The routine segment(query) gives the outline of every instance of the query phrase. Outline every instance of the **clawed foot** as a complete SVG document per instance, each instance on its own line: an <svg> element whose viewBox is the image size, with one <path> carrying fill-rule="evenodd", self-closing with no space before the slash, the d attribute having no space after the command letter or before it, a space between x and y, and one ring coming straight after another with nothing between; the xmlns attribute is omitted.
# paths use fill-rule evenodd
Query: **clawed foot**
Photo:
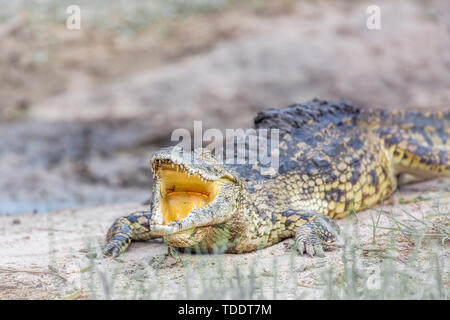
<svg viewBox="0 0 450 320"><path fill-rule="evenodd" d="M324 256L324 250L331 250L342 245L339 226L330 217L323 215L317 215L307 223L299 227L295 239L295 244L298 251L302 256L305 253L311 256Z"/></svg>
<svg viewBox="0 0 450 320"><path fill-rule="evenodd" d="M121 245L114 241L110 241L112 242L108 242L104 247L103 252L104 256L114 258L120 255L121 251Z"/></svg>

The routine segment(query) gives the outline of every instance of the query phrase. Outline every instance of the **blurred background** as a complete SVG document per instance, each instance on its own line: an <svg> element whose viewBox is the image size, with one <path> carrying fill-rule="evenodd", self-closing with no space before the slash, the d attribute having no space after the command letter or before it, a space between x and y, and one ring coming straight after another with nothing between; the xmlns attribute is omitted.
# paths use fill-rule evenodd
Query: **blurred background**
<svg viewBox="0 0 450 320"><path fill-rule="evenodd" d="M193 120L203 120L203 128L247 128L259 110L285 106L317 97L325 99L345 99L370 107L450 110L450 2L446 0L365 1L225 0L80 1L72 0L0 0L0 214L12 214L20 212L39 212L64 208L124 202L144 202L150 198L151 174L148 162L150 155L160 147L168 144L172 130L176 128L193 129ZM370 30L366 27L367 7L374 4L381 8L381 30ZM81 8L81 30L70 30L66 27L67 9L72 4Z"/></svg>

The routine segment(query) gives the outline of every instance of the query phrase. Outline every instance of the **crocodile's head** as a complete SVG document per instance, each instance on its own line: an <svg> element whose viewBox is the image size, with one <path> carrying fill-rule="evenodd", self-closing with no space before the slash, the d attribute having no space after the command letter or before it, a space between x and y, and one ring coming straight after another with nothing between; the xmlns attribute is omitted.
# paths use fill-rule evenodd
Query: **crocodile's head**
<svg viewBox="0 0 450 320"><path fill-rule="evenodd" d="M236 199L240 196L243 189L243 180L237 173L226 167L215 158L208 149L196 149L192 152L182 152L180 148L171 147L162 149L151 158L151 162L154 178L153 191L151 203L152 218L150 227L152 232L164 236L171 236L184 237L179 242L185 241L187 246L193 245L187 239L192 239L192 233L198 234L196 241L203 240L198 238L200 234L209 234L207 228L214 228L218 225L230 220L237 209L237 203ZM200 227L203 232L198 232Z"/></svg>

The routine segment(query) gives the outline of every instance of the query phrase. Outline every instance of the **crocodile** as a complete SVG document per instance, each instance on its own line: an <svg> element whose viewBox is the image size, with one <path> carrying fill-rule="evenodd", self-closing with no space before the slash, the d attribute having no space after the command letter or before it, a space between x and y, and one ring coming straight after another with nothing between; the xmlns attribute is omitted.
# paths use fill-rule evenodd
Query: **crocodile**
<svg viewBox="0 0 450 320"><path fill-rule="evenodd" d="M115 257L125 251L132 241L162 238L169 247L207 252L245 253L273 245L287 238L293 237L295 247L299 254L323 256L325 251L331 250L342 242L340 231L335 220L373 206L388 198L402 181L413 181L441 176L450 177L450 112L391 111L358 106L348 101L328 101L315 99L307 102L295 104L283 109L273 108L259 112L254 120L254 130L279 129L279 142L274 152L279 158L278 170L269 174L262 172L260 162L239 164L221 161L207 148L197 148L184 154L175 151L176 146L163 148L152 156L150 160L154 178L149 211L139 211L117 219L107 232L104 255ZM244 155L249 146L248 142L243 145Z"/></svg>

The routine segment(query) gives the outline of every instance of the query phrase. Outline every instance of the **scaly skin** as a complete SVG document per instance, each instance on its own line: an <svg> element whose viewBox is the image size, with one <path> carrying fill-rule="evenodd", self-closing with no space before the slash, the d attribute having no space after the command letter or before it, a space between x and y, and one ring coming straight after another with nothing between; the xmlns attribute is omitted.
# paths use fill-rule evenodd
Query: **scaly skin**
<svg viewBox="0 0 450 320"><path fill-rule="evenodd" d="M331 249L339 238L339 229L333 219L342 218L351 211L358 212L389 197L396 188L400 177L406 173L413 174L418 179L440 176L450 176L450 113L426 113L399 111L386 111L359 107L347 102L329 102L316 99L306 103L294 105L284 109L273 109L259 113L255 119L255 129L275 128L280 130L280 143L276 151L279 155L279 171L271 176L261 175L260 164L220 164L207 149L196 149L185 159L172 148L164 148L151 158L154 175L153 191L150 211L134 213L118 219L109 230L104 251L105 255L116 256L125 250L132 240L144 240L160 237L171 247L187 248L235 253L247 252L270 246L286 238L295 237L297 248L300 254L323 255L324 250ZM191 210L187 216L174 221L164 221L163 206L165 190L161 172L173 165L181 171L219 185L219 191L213 200L204 207ZM171 186L172 191L181 186Z"/></svg>

